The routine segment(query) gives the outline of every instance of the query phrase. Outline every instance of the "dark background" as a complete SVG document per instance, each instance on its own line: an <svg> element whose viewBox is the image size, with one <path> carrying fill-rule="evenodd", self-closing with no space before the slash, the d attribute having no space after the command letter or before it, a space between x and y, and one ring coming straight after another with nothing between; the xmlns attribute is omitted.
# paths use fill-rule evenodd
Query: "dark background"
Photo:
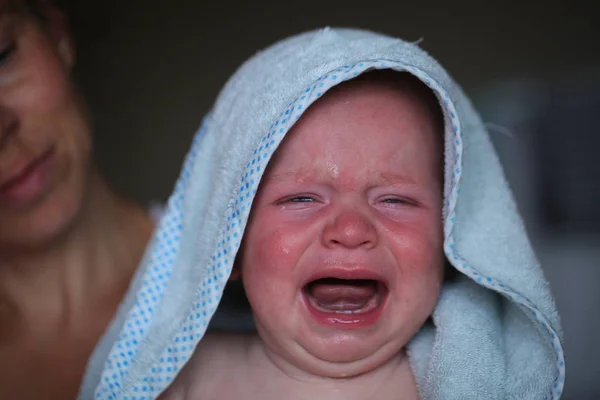
<svg viewBox="0 0 600 400"><path fill-rule="evenodd" d="M345 26L371 29L412 41L423 38L422 46L440 61L469 93L487 122L538 254L554 289L566 336L567 382L564 399L600 399L599 293L600 273L600 132L598 117L600 110L600 13L593 1L399 1L260 1L246 2L182 0L83 0L62 2L69 15L77 47L76 78L87 97L95 119L95 140L98 163L116 187L143 203L164 202L173 185L192 136L226 80L246 58L282 37L324 26Z"/></svg>

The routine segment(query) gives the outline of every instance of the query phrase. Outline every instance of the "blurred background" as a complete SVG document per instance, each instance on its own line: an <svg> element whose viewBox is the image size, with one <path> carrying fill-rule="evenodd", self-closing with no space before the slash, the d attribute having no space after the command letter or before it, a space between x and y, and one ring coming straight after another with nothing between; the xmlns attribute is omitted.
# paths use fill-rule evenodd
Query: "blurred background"
<svg viewBox="0 0 600 400"><path fill-rule="evenodd" d="M568 372L564 399L600 399L600 346L597 340L600 330L600 157L600 130L598 120L600 112L600 13L593 1L532 1L500 0L492 2L467 0L443 1L282 1L266 0L247 2L180 0L68 0L63 3L68 12L78 51L76 77L88 100L95 119L95 137L98 162L116 187L143 203L164 202L169 194L192 136L226 80L246 58L280 38L310 29L328 26L362 27L415 41L437 58L465 88L487 123L542 264L553 287L564 328Z"/></svg>

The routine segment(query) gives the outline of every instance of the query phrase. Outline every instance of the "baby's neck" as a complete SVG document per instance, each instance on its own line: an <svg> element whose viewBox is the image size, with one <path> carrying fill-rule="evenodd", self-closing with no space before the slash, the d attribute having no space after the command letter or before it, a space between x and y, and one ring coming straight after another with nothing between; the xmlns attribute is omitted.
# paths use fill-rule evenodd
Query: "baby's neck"
<svg viewBox="0 0 600 400"><path fill-rule="evenodd" d="M297 369L287 363L268 349L259 337L255 336L249 343L248 359L246 364L248 368L247 373L249 378L248 383L257 382L264 388L265 392L260 399L278 399L285 398L289 400L310 398L316 400L324 399L331 400L341 399L348 400L364 400L369 399L388 400L407 400L418 399L416 385L406 353L403 351L378 368L350 378L331 378L312 375Z"/></svg>
<svg viewBox="0 0 600 400"><path fill-rule="evenodd" d="M188 400L197 399L212 400L246 398L252 400L282 400L418 400L416 384L406 355L403 351L378 368L355 377L339 379L310 375L283 363L272 355L259 337L255 334L225 333L208 333L199 344L190 360L167 391L160 396L159 400Z"/></svg>

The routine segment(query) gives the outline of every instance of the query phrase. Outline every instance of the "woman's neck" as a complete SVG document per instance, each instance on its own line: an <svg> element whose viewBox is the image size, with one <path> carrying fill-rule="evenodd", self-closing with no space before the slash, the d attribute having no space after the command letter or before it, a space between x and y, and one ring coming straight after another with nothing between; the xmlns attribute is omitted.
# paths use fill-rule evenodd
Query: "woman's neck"
<svg viewBox="0 0 600 400"><path fill-rule="evenodd" d="M0 318L10 315L10 320L28 322L35 320L50 326L76 323L81 317L97 311L112 314L114 310L96 310L92 307L116 307L127 288L153 229L153 224L145 210L115 194L100 176L93 176L88 199L77 220L60 240L40 251L0 256Z"/></svg>

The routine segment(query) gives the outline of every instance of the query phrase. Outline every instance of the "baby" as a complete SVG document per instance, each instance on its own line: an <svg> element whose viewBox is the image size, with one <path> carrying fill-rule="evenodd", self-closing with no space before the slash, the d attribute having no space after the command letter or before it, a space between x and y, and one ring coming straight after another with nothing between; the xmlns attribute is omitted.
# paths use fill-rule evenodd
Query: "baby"
<svg viewBox="0 0 600 400"><path fill-rule="evenodd" d="M162 399L379 399L417 399L417 388L404 349L406 344L428 319L437 301L443 277L444 256L442 247L443 119L434 95L425 85L406 73L386 72L369 73L333 88L307 110L290 131L272 158L259 186L232 277L241 277L254 314L258 334L208 334L200 343L192 359Z"/></svg>
<svg viewBox="0 0 600 400"><path fill-rule="evenodd" d="M546 280L534 256L485 127L461 89L436 62L415 45L371 32L351 29L324 29L287 38L252 57L229 79L194 140L179 179L132 290L130 307L122 307L108 342L109 354L98 352L88 376L94 399L192 400L401 399L450 400L560 399L566 373L558 316ZM225 286L229 279L241 280L255 323L247 327L247 316L227 307L233 303Z"/></svg>

